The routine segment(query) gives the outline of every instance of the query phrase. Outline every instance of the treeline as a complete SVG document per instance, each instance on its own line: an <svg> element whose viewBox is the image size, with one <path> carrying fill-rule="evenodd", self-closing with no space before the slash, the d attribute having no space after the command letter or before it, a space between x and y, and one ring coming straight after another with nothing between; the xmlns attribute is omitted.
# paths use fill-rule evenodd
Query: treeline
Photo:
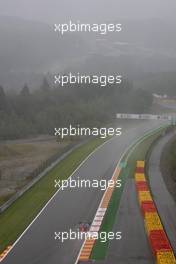
<svg viewBox="0 0 176 264"><path fill-rule="evenodd" d="M172 177L174 183L176 183L176 138L170 145L170 147L168 155L169 157L168 156L169 162L169 167L170 173Z"/></svg>
<svg viewBox="0 0 176 264"><path fill-rule="evenodd" d="M176 96L176 88L175 90L176 84L176 72L161 72L157 73L149 73L142 76L141 75L141 79L138 80L136 84L138 88L139 87L142 88L142 89L150 91L151 93L155 93L163 95L165 95L165 94L173 98L175 98Z"/></svg>
<svg viewBox="0 0 176 264"><path fill-rule="evenodd" d="M70 125L79 125L92 127L95 126L100 126L108 122L112 122L117 112L129 112L140 113L147 112L152 103L152 96L148 92L141 90L134 90L128 81L123 81L120 86L115 85L113 86L99 87L98 85L84 86L73 85L61 88L59 87L50 87L50 86L46 78L44 78L41 87L31 92L27 84L22 88L20 93L13 93L15 92L6 93L2 87L0 87L0 139L14 139L27 137L42 134L53 134L55 127L66 127Z"/></svg>
<svg viewBox="0 0 176 264"><path fill-rule="evenodd" d="M163 178L168 189L171 194L175 200L176 202L176 138L174 137L168 142L163 150L161 157L160 165ZM171 129L174 130L176 130L175 129L174 125Z"/></svg>

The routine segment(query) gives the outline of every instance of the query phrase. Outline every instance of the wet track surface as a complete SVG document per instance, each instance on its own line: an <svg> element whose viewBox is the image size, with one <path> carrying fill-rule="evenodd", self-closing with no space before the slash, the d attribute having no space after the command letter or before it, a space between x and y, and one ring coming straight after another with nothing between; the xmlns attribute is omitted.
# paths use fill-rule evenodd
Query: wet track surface
<svg viewBox="0 0 176 264"><path fill-rule="evenodd" d="M176 204L168 190L164 182L160 169L160 160L162 152L164 147L167 143L173 136L173 134L169 134L159 140L154 148L150 158L149 165L149 173L150 185L153 196L160 216L166 232L167 234L173 249L176 255Z"/></svg>
<svg viewBox="0 0 176 264"><path fill-rule="evenodd" d="M74 264L83 241L77 240L68 240L63 243L54 239L54 231L60 232L74 230L80 221L92 222L93 219L103 194L101 190L85 188L81 189L76 189L60 191L56 195L36 220L13 248L8 255L2 262L4 264ZM114 229L122 230L124 234L123 240L117 242L118 244L111 243L108 258L111 258L111 263L130 264L136 263L136 258L140 259L139 264L152 264L144 232L134 190L134 183L130 179L126 185L124 191L117 220ZM148 121L131 127L120 137L115 137L93 153L72 176L87 179L110 179L116 164L127 147L145 133L151 129L160 126L156 122ZM131 259L129 263L128 257ZM127 256L126 252L129 252Z"/></svg>

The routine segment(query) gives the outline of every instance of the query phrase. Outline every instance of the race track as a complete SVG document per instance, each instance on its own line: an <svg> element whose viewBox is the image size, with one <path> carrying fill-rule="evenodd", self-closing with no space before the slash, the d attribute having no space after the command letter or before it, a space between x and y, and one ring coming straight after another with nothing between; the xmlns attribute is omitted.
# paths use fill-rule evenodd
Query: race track
<svg viewBox="0 0 176 264"><path fill-rule="evenodd" d="M69 229L76 230L77 226L80 221L92 222L97 209L103 194L102 190L84 188L83 189L79 189L59 191L36 220L15 245L7 256L1 263L6 264L74 264L83 241L77 240L68 240L63 243L54 239L54 231L69 231ZM72 176L87 179L110 179L117 163L121 156L129 145L140 137L146 132L152 129L159 127L160 123L155 121L145 121L131 126L122 136L113 138L93 153ZM126 248L118 251L118 258L120 258L120 254L124 254L124 250L132 250L132 244L130 239L125 239ZM129 223L127 218L126 220L127 224L133 226L133 220L140 224L140 220L137 216L132 218ZM125 208L125 197L126 192L124 192L121 207L122 212L129 209ZM146 241L143 237L141 240L141 250L146 247ZM134 187L132 182L127 182L127 188L133 190ZM146 248L146 256L150 258ZM152 262L144 262L148 264Z"/></svg>

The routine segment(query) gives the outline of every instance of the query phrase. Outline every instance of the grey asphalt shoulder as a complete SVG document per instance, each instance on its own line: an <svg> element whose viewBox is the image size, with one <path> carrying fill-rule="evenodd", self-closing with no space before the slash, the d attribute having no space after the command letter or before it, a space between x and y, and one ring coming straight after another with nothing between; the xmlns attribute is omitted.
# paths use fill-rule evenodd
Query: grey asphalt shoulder
<svg viewBox="0 0 176 264"><path fill-rule="evenodd" d="M149 175L150 185L153 196L155 202L160 216L166 232L173 248L173 249L176 254L176 204L168 190L165 184L160 168L160 160L163 149L165 146L173 136L173 134L168 134L160 139L156 144L154 147L149 160Z"/></svg>

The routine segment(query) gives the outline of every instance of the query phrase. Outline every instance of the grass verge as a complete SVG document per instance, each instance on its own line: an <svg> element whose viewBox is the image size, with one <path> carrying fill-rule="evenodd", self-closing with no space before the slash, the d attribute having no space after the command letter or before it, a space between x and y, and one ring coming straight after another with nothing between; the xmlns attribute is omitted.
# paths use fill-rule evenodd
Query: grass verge
<svg viewBox="0 0 176 264"><path fill-rule="evenodd" d="M129 174L129 170L126 168L120 173L120 177L122 184L121 188L116 188L113 193L110 202L109 206L101 227L100 232L105 232L107 233L112 231L113 227L116 217L117 211L119 207L120 202L123 191L125 185L126 179L127 178ZM96 243L94 248L93 249L91 257L91 259L100 260L105 259L106 253L108 249L109 242L104 243L103 244L99 238Z"/></svg>
<svg viewBox="0 0 176 264"><path fill-rule="evenodd" d="M68 178L72 173L88 155L105 141L105 140L97 138L99 139L94 139L85 144L81 146L70 154L56 166L38 182L29 190L13 204L4 212L0 216L0 252L2 252L8 245L12 245L19 236L27 227L47 202L54 194L58 190L54 186L54 180L59 179L63 180Z"/></svg>

